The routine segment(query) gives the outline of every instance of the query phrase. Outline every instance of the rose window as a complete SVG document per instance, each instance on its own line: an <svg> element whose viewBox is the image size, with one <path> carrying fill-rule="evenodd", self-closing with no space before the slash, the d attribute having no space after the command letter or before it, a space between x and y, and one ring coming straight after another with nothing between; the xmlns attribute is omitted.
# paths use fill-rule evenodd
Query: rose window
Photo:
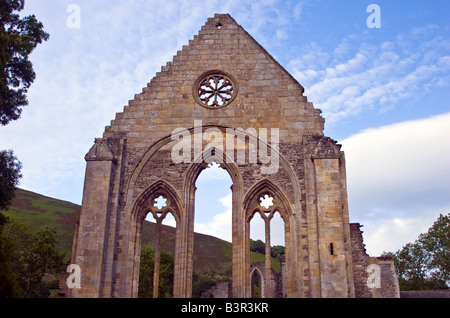
<svg viewBox="0 0 450 318"><path fill-rule="evenodd" d="M234 98L236 94L236 89L235 85L230 77L220 72L214 72L203 76L198 82L196 86L196 98L199 103L209 108L216 108L225 106L231 102Z"/></svg>

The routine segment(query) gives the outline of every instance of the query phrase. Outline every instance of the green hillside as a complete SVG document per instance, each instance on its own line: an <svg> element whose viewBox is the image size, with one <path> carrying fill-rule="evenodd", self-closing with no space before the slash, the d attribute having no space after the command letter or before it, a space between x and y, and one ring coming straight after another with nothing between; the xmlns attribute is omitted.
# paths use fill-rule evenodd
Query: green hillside
<svg viewBox="0 0 450 318"><path fill-rule="evenodd" d="M211 274L231 276L231 243L225 241L212 236L196 233L194 235L194 271ZM169 226L162 225L161 238L161 248L166 251L174 255L176 229ZM151 247L154 247L155 241L155 234L156 228L155 223L145 221L143 225L142 243Z"/></svg>
<svg viewBox="0 0 450 318"><path fill-rule="evenodd" d="M79 219L81 208L80 206L72 203L51 198L29 191L21 189L17 189L11 205L5 213L18 219L29 226L34 233L40 228L46 225L53 227L56 231L60 249L66 252L67 257L70 257L75 225Z"/></svg>
<svg viewBox="0 0 450 318"><path fill-rule="evenodd" d="M12 216L29 225L32 231L36 231L43 226L46 225L53 227L56 231L60 249L66 252L67 261L69 261L73 240L73 235L75 226L79 219L81 208L79 205L64 201L44 196L33 192L21 189L17 189L15 197L11 205L5 214ZM202 277L198 279L204 281L206 276L208 281L215 282L226 280L231 278L232 248L231 243L212 236L195 233L194 238L194 276ZM175 241L175 228L163 225L161 242L163 242L161 248L169 253L174 254ZM145 221L143 225L142 241L144 245L154 246L155 234L155 223ZM260 261L264 261L264 255L259 253L251 252L251 262ZM275 270L279 272L279 262L273 259L272 266Z"/></svg>
<svg viewBox="0 0 450 318"><path fill-rule="evenodd" d="M58 240L60 244L60 248L70 255L73 241L73 237L75 226L79 219L81 206L68 202L48 197L29 191L21 189L17 189L15 197L10 207L5 213L18 219L28 225L34 231L45 225L55 228ZM219 239L211 236L195 233L195 253L194 266L202 269L207 267L218 268L224 263L229 262L231 267L231 243ZM173 255L175 243L175 228L163 225L162 236L162 249L168 251ZM150 222L145 221L143 227L143 234L142 232L143 243L149 246L154 246L155 232L155 224Z"/></svg>

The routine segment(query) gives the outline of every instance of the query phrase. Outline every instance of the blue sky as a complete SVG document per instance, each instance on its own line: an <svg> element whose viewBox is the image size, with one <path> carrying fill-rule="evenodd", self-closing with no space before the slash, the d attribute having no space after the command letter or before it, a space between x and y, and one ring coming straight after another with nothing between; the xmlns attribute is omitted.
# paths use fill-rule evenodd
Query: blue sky
<svg viewBox="0 0 450 318"><path fill-rule="evenodd" d="M450 213L450 101L450 2L443 0L426 1L326 0L284 1L280 0L250 1L181 1L161 0L145 1L27 0L23 14L34 13L51 35L50 40L40 45L30 56L37 76L28 93L29 102L20 120L0 128L0 149L13 149L23 163L23 178L19 187L68 201L81 203L85 167L84 156L112 119L151 79L200 29L207 19L217 13L228 13L241 25L284 67L305 87L305 94L325 118L325 134L341 143L346 154L350 221L362 223L367 251L375 256L385 250L394 251L428 229L441 213ZM231 222L225 188L230 186L222 184L214 217L205 212L199 212L198 227L213 235ZM366 21L371 13L366 11L369 4L377 4L380 8L381 28L368 28ZM74 28L67 21L71 14L70 3L80 8L80 25Z"/></svg>

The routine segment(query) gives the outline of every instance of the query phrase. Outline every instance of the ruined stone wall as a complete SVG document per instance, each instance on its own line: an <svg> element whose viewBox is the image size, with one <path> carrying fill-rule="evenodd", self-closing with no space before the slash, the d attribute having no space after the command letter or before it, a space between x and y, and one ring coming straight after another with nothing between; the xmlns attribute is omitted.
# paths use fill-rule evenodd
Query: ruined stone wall
<svg viewBox="0 0 450 318"><path fill-rule="evenodd" d="M420 291L404 291L400 292L400 298L450 298L450 290L424 290Z"/></svg>
<svg viewBox="0 0 450 318"><path fill-rule="evenodd" d="M360 298L399 298L400 294L398 280L395 270L394 263L392 259L380 257L371 257L367 254L363 240L362 232L359 228L363 227L358 223L350 223L351 233L353 263L353 267L355 290L355 297Z"/></svg>
<svg viewBox="0 0 450 318"><path fill-rule="evenodd" d="M280 273L275 272L271 267L270 275L269 280L270 278L270 291L268 292L264 290L265 283L266 279L265 266L264 262L255 262L251 264L250 271L251 276L255 270L258 270L261 281L260 284L261 285L260 290L260 298L262 293L264 298L282 298L286 296L283 293L283 286L285 285L285 281L282 272L284 269L284 264L281 264L281 269Z"/></svg>
<svg viewBox="0 0 450 318"><path fill-rule="evenodd" d="M363 238L362 233L363 233L360 229L361 225L358 223L350 223L352 248L353 265L353 269L355 290L355 298L371 298L372 294L370 290L367 285L367 280L368 276L367 269L369 265L369 256L366 252L365 246L363 242Z"/></svg>
<svg viewBox="0 0 450 318"><path fill-rule="evenodd" d="M399 298L400 294L398 278L395 271L394 261L391 259L385 259L382 257L372 257L373 263L379 265L380 269L381 283L379 287L373 289L373 298Z"/></svg>
<svg viewBox="0 0 450 318"><path fill-rule="evenodd" d="M220 282L214 286L208 291L202 293L201 298L230 298L231 296L231 283L229 282Z"/></svg>
<svg viewBox="0 0 450 318"><path fill-rule="evenodd" d="M130 101L105 130L103 138L126 135L130 147L148 149L152 143L165 137L178 127L193 127L194 120L202 120L203 125L215 125L248 128L271 128L276 127L280 129L280 140L284 142L298 142L305 133L323 134L324 121L320 114L320 110L315 109L303 94L303 87L287 72L240 26L228 15L218 15L208 20L199 33L166 65L134 99ZM238 91L233 102L223 108L208 109L196 102L193 92L194 83L202 74L212 70L221 70L235 79ZM221 29L216 27L221 23Z"/></svg>
<svg viewBox="0 0 450 318"><path fill-rule="evenodd" d="M174 297L187 297L191 296L195 179L215 155L204 147L211 141L203 137L198 144L192 139L189 162L173 163L171 152L178 139L171 136L178 129L191 136L198 128L203 135L209 128L226 134L227 128L243 128L246 141L257 140L258 148L268 144L268 151L280 161L274 173L261 172L265 165L259 156L258 162L250 162L248 148L245 162L225 162L222 167L228 171L233 181L233 223L233 278L232 297L249 297L249 219L259 205L259 194L271 193L285 224L286 260L285 272L285 294L289 297L354 297L354 273L347 204L344 155L337 142L323 135L324 119L303 94L304 88L266 52L251 36L228 15L216 15L207 21L200 31L150 82L114 119L86 156L87 166L80 223L73 261L81 266L83 273L83 287L73 292L75 297L136 297L138 282L142 220L153 203L154 195L161 193L170 199L172 211L177 221L175 254ZM235 92L232 102L223 107L207 107L199 102L196 89L198 81L211 72L217 72L233 80ZM275 128L279 131L279 143L265 142L248 132L251 128L258 133L265 128L270 132ZM226 150L219 146L216 152L227 155Z"/></svg>

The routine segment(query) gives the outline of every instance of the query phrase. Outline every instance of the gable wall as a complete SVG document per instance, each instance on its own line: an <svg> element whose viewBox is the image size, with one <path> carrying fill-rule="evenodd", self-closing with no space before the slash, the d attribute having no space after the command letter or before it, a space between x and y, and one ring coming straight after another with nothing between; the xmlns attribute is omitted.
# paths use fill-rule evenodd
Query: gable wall
<svg viewBox="0 0 450 318"><path fill-rule="evenodd" d="M205 24L197 36L174 57L151 81L114 119L88 155L88 172L92 168L110 171L110 180L106 186L86 174L85 190L76 257L82 264L101 263L99 283L94 276L85 284L97 288L95 292L104 297L131 297L137 294L137 279L139 272L140 235L134 212L136 199L159 179L168 182L182 202L180 206L183 217L176 229L183 235L177 247L178 255L175 263L177 275L175 290L178 296L189 297L192 275L192 252L193 212L189 208L193 203L194 183L184 190L191 164L173 164L170 160L170 134L177 128L192 128L195 120L201 120L203 126L212 125L227 127L280 129L280 149L283 165L275 175L263 176L256 164L235 165L239 182L234 185L236 194L233 200L233 252L234 279L233 295L242 297L248 294L248 275L246 271L247 235L242 201L247 191L264 178L274 182L288 199L292 211L286 245L290 247L286 262L287 290L290 297L352 297L351 253L344 244L349 241L348 218L345 183L341 179L345 174L339 163L343 155L335 141L323 136L323 118L303 94L303 87L272 58L261 46L228 15L217 15ZM232 76L238 88L238 95L229 105L216 109L208 109L198 104L193 95L193 85L203 73L217 69ZM94 219L96 229L105 241L94 248L89 245L91 233L85 231L90 219ZM110 196L100 203L86 192L101 187ZM338 255L328 255L327 248L329 242L336 242ZM76 291L80 295L87 294L83 291ZM84 210L93 215L83 215ZM105 152L108 156L97 156ZM100 252L93 254L95 248Z"/></svg>
<svg viewBox="0 0 450 318"><path fill-rule="evenodd" d="M280 141L300 141L303 134L308 132L322 134L324 121L320 115L320 110L315 110L303 94L303 87L288 73L244 30L228 15L217 15L205 24L197 36L174 57L173 62L169 62L134 99L130 101L105 130L104 137L111 137L126 134L128 146L147 147L153 142L165 136L178 127L191 128L196 120L202 120L202 125L215 124L229 127L254 128L280 128ZM237 81L238 93L234 101L225 107L217 109L208 109L198 104L193 97L193 87L196 80L204 73L215 69L220 70L231 75ZM220 30L215 26L219 23L223 25Z"/></svg>

